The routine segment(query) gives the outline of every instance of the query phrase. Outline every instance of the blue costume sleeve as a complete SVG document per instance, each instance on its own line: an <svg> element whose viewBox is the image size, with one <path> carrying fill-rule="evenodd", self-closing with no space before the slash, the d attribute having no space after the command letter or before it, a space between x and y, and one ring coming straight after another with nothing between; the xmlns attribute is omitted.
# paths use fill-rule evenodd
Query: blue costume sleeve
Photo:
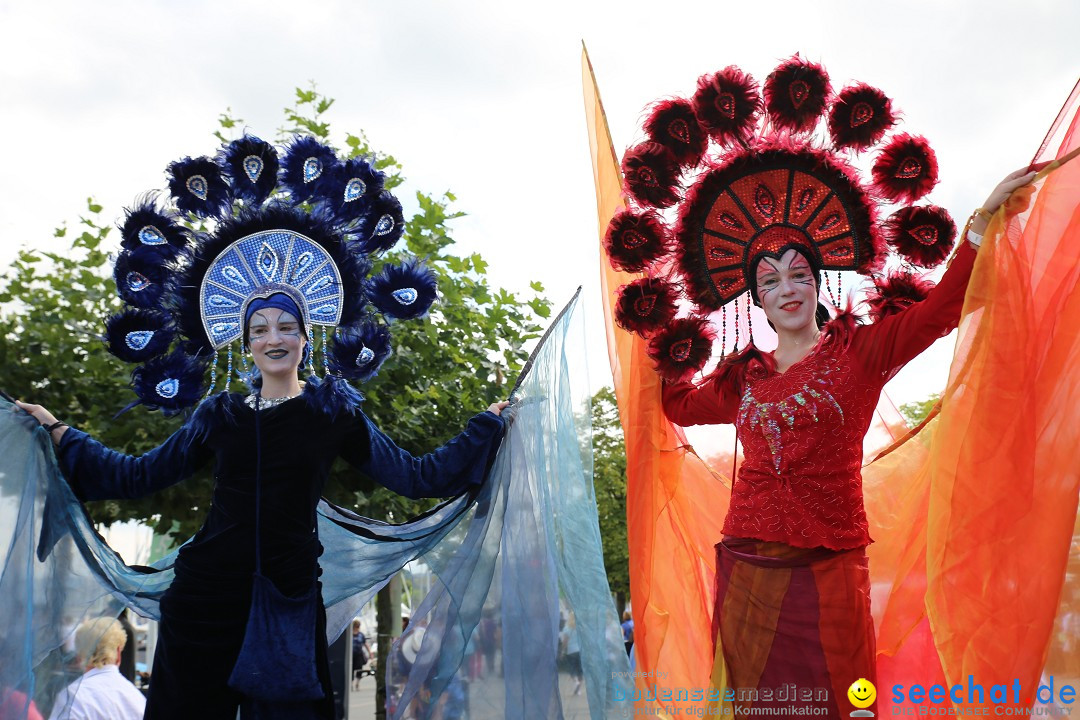
<svg viewBox="0 0 1080 720"><path fill-rule="evenodd" d="M367 444L354 437L347 439L341 455L362 472L394 492L412 499L435 497L448 497L462 493L472 486L481 484L499 446L503 428L502 418L490 412L484 412L473 417L463 432L436 450L421 457L416 457L398 446L377 428L373 422L360 412L356 418L370 439Z"/></svg>
<svg viewBox="0 0 1080 720"><path fill-rule="evenodd" d="M139 498L175 484L190 476L208 460L210 454L194 422L189 422L179 429L161 445L141 456L135 457L111 450L82 431L70 427L63 435L58 450L58 459L61 470L78 498L83 501L94 500Z"/></svg>

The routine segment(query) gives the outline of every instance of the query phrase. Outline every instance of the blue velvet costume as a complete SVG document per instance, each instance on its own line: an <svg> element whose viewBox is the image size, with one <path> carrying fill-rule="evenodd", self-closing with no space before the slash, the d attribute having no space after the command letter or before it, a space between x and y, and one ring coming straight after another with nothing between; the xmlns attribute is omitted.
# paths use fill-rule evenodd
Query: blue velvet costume
<svg viewBox="0 0 1080 720"><path fill-rule="evenodd" d="M254 529L256 452L261 452L263 572L285 596L298 596L311 588L321 573L317 560L322 551L316 527L316 508L333 460L340 455L358 470L392 490L409 498L451 496L481 482L498 446L503 426L501 418L487 411L472 418L465 431L434 452L417 459L395 445L354 404L336 412L328 409L314 386L309 384L302 396L260 412L261 437L255 438L255 412L240 395L222 393L204 402L189 421L159 447L138 458L114 452L76 429L66 431L60 447L60 467L81 500L136 498L181 481L213 459L215 484L212 506L203 527L180 551L175 564L175 579L161 600L161 632L153 667L147 718L234 718L243 698L226 685L243 638L250 603L255 542ZM326 657L325 614L319 613L317 632L317 668L326 696L322 701L279 707L245 705L255 716L332 717L332 699Z"/></svg>

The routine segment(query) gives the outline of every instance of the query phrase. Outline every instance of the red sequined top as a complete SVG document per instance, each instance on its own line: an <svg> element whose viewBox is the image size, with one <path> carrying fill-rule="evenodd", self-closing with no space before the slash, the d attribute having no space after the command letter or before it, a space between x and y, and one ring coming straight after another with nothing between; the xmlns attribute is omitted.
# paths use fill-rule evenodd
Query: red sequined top
<svg viewBox="0 0 1080 720"><path fill-rule="evenodd" d="M857 326L848 336L850 342L836 341L838 331L831 332L834 342L825 341L784 373L776 373L771 353L760 353L761 361L749 361L735 373L719 368L699 386L688 382L664 386L663 403L666 416L679 425L735 423L744 449L744 461L733 487L729 510L723 529L725 535L784 543L799 547L841 550L862 547L872 542L863 505L861 470L863 443L883 386L900 368L957 325L976 251L964 241L940 283L925 300L871 325Z"/></svg>

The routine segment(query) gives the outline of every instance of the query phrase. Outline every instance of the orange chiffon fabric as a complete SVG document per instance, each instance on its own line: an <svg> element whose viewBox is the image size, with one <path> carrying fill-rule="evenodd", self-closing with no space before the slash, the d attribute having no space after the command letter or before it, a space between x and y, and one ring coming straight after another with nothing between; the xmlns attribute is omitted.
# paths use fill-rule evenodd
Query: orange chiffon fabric
<svg viewBox="0 0 1080 720"><path fill-rule="evenodd" d="M986 687L1018 679L1033 694L1042 673L1080 685L1080 525L1077 514L1080 460L1080 161L1057 168L1038 181L1029 208L1007 217L1003 209L991 223L971 279L950 376L938 416L863 469L865 501L875 543L869 547L872 605L877 633L879 714L889 714L893 684L967 684L969 675ZM635 626L636 681L640 689L670 689L672 697L695 697L690 690L710 687L716 545L729 499L728 467L707 468L690 447L683 430L667 421L661 409L660 385L641 339L614 326L612 308L617 287L637 277L612 270L601 249L601 276L610 363L626 441L631 594ZM583 79L601 238L614 212L624 205L619 168L588 56L583 52ZM1059 159L1080 145L1079 94L1075 89L1035 161ZM879 450L895 439L895 411L884 411L876 440ZM670 712L707 712L707 700L661 701Z"/></svg>

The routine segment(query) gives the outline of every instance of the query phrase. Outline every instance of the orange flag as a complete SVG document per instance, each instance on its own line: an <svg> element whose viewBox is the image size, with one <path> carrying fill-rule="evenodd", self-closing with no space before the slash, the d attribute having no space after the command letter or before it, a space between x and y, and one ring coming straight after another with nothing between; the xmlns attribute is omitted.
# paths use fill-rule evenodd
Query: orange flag
<svg viewBox="0 0 1080 720"><path fill-rule="evenodd" d="M730 496L727 489L688 448L684 433L665 418L661 406L661 384L646 353L646 341L621 329L610 322L615 289L639 276L618 272L604 261L601 276L609 355L626 443L628 486L627 503L631 593L635 627L636 685L645 697L668 688L675 698L681 689L689 699L694 688L707 692L712 662L711 616L714 591L715 544L719 539ZM616 210L626 205L621 193L621 174L587 53L583 49L583 73L586 115L590 136L601 238ZM660 703L669 707L702 706L690 699Z"/></svg>

